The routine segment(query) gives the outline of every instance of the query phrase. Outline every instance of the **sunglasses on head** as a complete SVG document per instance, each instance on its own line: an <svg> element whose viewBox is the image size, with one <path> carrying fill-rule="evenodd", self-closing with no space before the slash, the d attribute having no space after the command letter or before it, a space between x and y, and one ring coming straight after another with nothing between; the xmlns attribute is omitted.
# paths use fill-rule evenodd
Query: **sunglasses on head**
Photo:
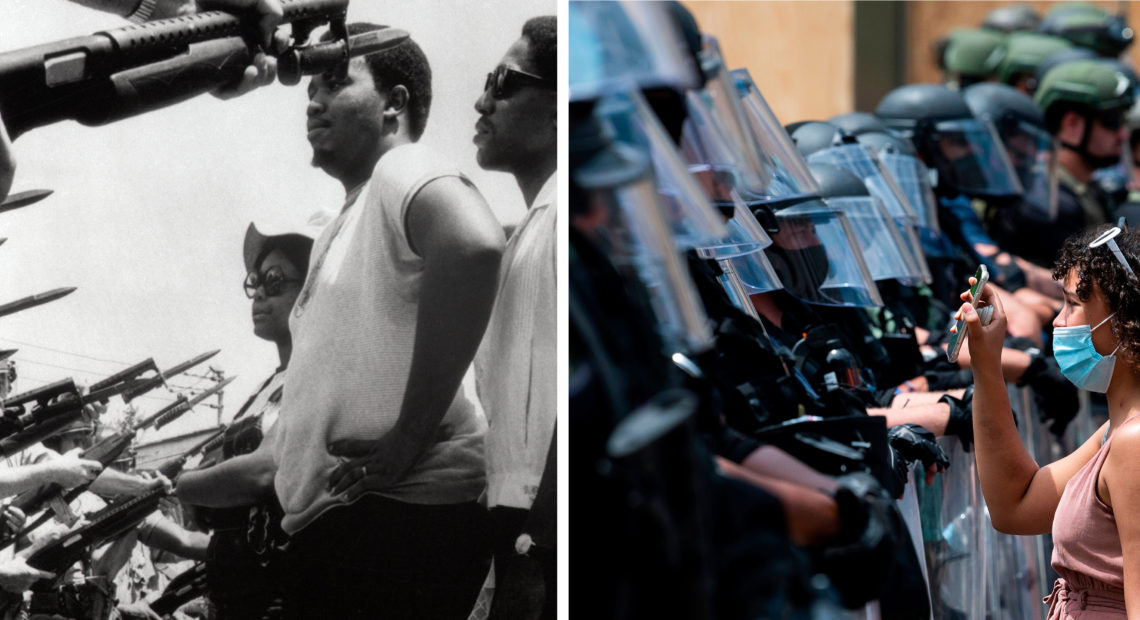
<svg viewBox="0 0 1140 620"><path fill-rule="evenodd" d="M261 273L249 272L243 283L244 292L251 300L255 295L258 288L262 288L266 297L274 297L282 294L284 285L288 283L299 283L303 281L298 279L286 278L282 270L278 267L272 267Z"/></svg>
<svg viewBox="0 0 1140 620"><path fill-rule="evenodd" d="M490 90L494 99L503 99L511 96L524 86L529 85L541 88L554 89L555 85L549 80L540 76L503 66L498 66L493 73L488 73L483 92Z"/></svg>

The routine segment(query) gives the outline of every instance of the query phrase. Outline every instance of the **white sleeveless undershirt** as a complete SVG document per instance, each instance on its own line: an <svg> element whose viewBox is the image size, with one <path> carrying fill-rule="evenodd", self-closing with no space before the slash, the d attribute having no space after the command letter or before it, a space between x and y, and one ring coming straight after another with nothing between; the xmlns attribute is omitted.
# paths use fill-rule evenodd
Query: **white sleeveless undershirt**
<svg viewBox="0 0 1140 620"><path fill-rule="evenodd" d="M394 427L401 409L412 356L423 261L409 246L405 223L408 206L419 190L432 180L447 177L467 178L426 147L408 143L383 154L359 198L330 224L314 244L310 271L290 321L293 344L274 449L277 472L274 486L286 513L282 525L289 534L299 531L326 510L345 502L327 492L328 475L341 462L327 453L326 445L340 439L377 439ZM473 373L470 368L438 431L435 441L404 479L378 494L409 503L424 504L458 503L477 499L484 485L483 438L487 424L474 393Z"/></svg>

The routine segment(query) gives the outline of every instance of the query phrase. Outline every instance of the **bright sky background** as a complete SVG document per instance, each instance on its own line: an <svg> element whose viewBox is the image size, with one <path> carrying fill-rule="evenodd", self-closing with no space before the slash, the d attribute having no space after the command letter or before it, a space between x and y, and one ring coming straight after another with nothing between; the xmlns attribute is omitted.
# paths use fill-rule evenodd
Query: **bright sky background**
<svg viewBox="0 0 1140 620"><path fill-rule="evenodd" d="M0 303L61 286L80 287L70 297L0 319L0 348L17 348L18 391L70 376L87 383L151 356L163 369L210 349L223 349L209 364L239 378L225 391L226 420L277 365L276 347L252 335L249 300L243 294L242 240L249 221L276 229L303 221L315 210L340 208L344 189L311 165L304 129L307 80L295 87L274 85L226 102L208 96L104 127L90 128L69 122L32 130L15 141L18 170L13 192L42 187L56 190L50 198L22 210L0 214L0 236L10 238L0 249ZM477 115L473 108L485 79L531 16L556 12L554 1L351 0L348 20L381 23L408 30L424 50L433 68L434 105L423 140L449 158L473 179L503 223L514 224L525 210L513 176L479 170L471 140ZM0 52L126 25L121 18L84 9L63 0L0 0ZM178 434L216 423L216 411L201 407L161 433ZM161 388L136 402L143 414L157 410L174 396ZM204 387L208 382L182 376L175 385Z"/></svg>

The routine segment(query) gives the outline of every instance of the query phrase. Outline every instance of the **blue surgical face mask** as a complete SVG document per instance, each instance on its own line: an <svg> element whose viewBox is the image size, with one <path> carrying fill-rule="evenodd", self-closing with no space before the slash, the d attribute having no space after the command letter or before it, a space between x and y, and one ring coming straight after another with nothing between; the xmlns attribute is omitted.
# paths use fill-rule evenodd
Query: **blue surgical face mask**
<svg viewBox="0 0 1140 620"><path fill-rule="evenodd" d="M1092 332L1113 317L1115 312L1095 326L1083 325L1053 328L1053 346L1054 356L1064 376L1079 388L1094 392L1103 393L1107 390L1111 379L1116 359L1115 353L1119 346L1110 355L1102 356L1096 351L1092 341Z"/></svg>

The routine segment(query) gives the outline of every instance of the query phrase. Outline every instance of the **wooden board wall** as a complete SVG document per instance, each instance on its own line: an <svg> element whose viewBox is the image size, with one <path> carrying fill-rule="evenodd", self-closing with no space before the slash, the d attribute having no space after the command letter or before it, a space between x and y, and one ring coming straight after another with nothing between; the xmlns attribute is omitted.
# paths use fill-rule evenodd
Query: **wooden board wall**
<svg viewBox="0 0 1140 620"><path fill-rule="evenodd" d="M932 47L934 42L954 28L961 27L977 27L991 10L1011 3L983 0L978 1L926 2L909 2L906 8L907 34L907 47L910 52L906 59L907 69L906 74L909 82L937 82L942 78L934 62ZM1127 5L1127 22L1136 30L1140 24L1140 3L1132 2L1120 4L1116 2L1099 1L1094 3L1104 7L1111 12L1117 12L1121 6ZM1034 1L1025 3L1032 6L1042 15L1049 9L1055 2ZM1140 46L1135 43L1128 50L1134 67L1140 60Z"/></svg>
<svg viewBox="0 0 1140 620"><path fill-rule="evenodd" d="M695 16L702 30L717 37L730 69L747 67L781 123L786 124L800 120L823 119L852 110L854 98L854 10L852 1L797 2L793 1L749 2L683 2Z"/></svg>

